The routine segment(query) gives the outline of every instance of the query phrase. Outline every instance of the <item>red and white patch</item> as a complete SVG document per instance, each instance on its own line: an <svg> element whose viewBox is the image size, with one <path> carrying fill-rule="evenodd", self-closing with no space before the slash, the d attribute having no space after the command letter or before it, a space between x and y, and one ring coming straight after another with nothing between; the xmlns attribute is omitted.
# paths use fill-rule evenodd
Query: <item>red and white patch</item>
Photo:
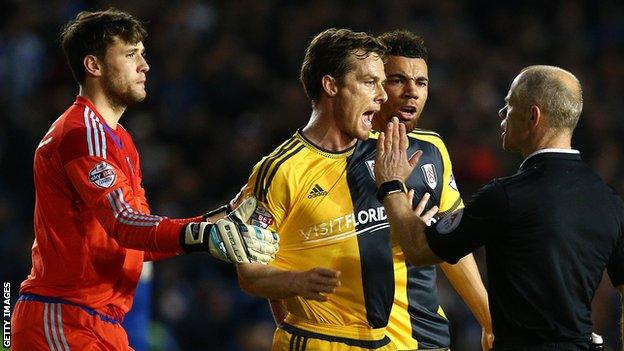
<svg viewBox="0 0 624 351"><path fill-rule="evenodd" d="M437 174L434 165L429 163L429 164L422 165L421 168L424 177L427 184L431 189L435 189L437 185Z"/></svg>
<svg viewBox="0 0 624 351"><path fill-rule="evenodd" d="M264 208L262 206L258 205L255 210L251 217L251 224L262 228L266 229L274 223L274 219L270 212Z"/></svg>
<svg viewBox="0 0 624 351"><path fill-rule="evenodd" d="M111 165L104 161L102 161L95 166L89 173L89 181L97 186L101 188L108 188L114 184L116 179L116 174L115 169Z"/></svg>
<svg viewBox="0 0 624 351"><path fill-rule="evenodd" d="M437 232L441 234L447 234L451 232L456 229L459 225L463 216L463 212L464 208L461 208L445 216L437 223L436 228Z"/></svg>

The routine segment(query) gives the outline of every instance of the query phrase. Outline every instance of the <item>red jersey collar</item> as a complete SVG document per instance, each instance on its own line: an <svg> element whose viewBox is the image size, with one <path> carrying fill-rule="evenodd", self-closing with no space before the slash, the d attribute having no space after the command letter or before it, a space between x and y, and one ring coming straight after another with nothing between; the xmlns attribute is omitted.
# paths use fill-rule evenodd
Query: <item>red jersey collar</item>
<svg viewBox="0 0 624 351"><path fill-rule="evenodd" d="M117 126L122 128L113 129L109 126L105 120L99 113L92 102L88 98L78 95L73 105L79 105L86 106L95 113L98 118L99 123L103 125L105 130L110 136L114 140L118 147L122 148L123 146L120 138L119 131L124 130L121 124L117 123Z"/></svg>
<svg viewBox="0 0 624 351"><path fill-rule="evenodd" d="M103 118L94 105L89 99L83 96L78 95L74 103L76 105L80 105L89 107L90 110L93 111L98 118L100 122L101 123L107 126L110 130L114 132L115 130L110 127L104 118Z"/></svg>

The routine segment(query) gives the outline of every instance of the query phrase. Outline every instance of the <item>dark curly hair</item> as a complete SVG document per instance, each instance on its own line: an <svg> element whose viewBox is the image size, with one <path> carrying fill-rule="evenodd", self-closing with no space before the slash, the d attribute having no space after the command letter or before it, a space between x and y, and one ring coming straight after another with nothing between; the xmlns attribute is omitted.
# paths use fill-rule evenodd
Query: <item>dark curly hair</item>
<svg viewBox="0 0 624 351"><path fill-rule="evenodd" d="M364 59L372 53L378 54L382 58L385 56L386 48L382 42L375 38L363 32L355 32L348 29L341 29L331 28L322 32L312 39L306 51L300 74L300 80L308 97L312 102L316 102L320 98L322 77L325 75L330 75L340 83L344 77L353 67L353 62L350 55L355 54L357 59Z"/></svg>
<svg viewBox="0 0 624 351"><path fill-rule="evenodd" d="M377 37L382 43L388 47L388 51L385 53L389 56L401 56L411 58L420 58L427 62L428 62L428 51L423 38L407 30L394 30L394 31L383 33Z"/></svg>
<svg viewBox="0 0 624 351"><path fill-rule="evenodd" d="M83 64L84 57L88 55L94 55L99 58L104 58L108 46L118 38L127 43L134 44L142 41L147 37L147 33L140 22L131 15L125 12L111 8L104 11L91 12L87 11L80 12L75 19L66 24L63 28L60 37L62 47L75 80L80 84L84 83L86 73Z"/></svg>

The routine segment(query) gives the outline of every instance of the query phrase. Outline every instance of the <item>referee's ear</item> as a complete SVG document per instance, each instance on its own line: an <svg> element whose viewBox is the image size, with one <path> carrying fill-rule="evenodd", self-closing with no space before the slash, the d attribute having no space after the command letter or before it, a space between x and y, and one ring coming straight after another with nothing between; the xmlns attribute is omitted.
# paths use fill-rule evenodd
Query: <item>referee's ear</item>
<svg viewBox="0 0 624 351"><path fill-rule="evenodd" d="M544 114L540 107L536 105L532 105L531 108L531 115L529 121L529 126L531 131L533 131L537 128L540 123L543 123Z"/></svg>

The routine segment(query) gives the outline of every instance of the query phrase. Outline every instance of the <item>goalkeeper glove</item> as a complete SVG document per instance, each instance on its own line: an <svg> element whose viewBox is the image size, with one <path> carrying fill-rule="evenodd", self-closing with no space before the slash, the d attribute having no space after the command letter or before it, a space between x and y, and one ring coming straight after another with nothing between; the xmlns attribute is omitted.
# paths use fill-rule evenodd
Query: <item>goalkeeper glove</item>
<svg viewBox="0 0 624 351"><path fill-rule="evenodd" d="M247 263L254 262L265 264L273 260L275 254L279 248L279 237L277 233L255 226L244 224L255 210L256 204L255 198L251 197L229 215L213 224L208 222L191 223L186 226L181 235L181 246L185 252L209 251L213 257L232 263Z"/></svg>

